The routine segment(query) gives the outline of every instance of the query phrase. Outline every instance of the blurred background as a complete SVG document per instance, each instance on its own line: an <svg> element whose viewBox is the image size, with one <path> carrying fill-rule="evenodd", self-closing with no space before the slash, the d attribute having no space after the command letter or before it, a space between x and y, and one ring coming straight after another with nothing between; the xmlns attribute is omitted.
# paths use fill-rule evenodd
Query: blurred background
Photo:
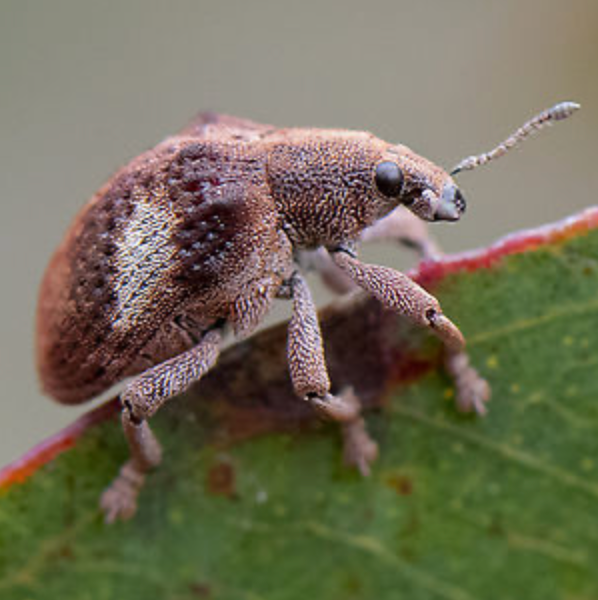
<svg viewBox="0 0 598 600"><path fill-rule="evenodd" d="M75 417L78 409L60 407L39 393L33 361L33 325L38 284L50 255L78 209L118 166L182 127L198 110L210 109L284 126L315 126L370 130L388 141L399 141L447 168L465 156L487 150L534 113L564 99L580 101L584 110L500 161L458 179L469 203L466 217L457 225L437 224L432 230L447 250L456 251L484 245L513 230L553 221L595 203L598 186L598 3L594 0L415 1L352 0L284 2L234 2L129 0L104 2L3 0L0 4L0 253L2 284L0 319L0 467ZM376 247L377 256L386 263L407 266L410 258L393 247Z"/></svg>

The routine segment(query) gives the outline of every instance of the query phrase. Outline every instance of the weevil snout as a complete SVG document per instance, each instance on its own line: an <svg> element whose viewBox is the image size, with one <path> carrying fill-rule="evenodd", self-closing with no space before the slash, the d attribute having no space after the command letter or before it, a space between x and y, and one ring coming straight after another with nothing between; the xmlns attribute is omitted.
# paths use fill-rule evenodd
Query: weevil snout
<svg viewBox="0 0 598 600"><path fill-rule="evenodd" d="M465 212L466 206L466 202L460 190L453 183L447 183L444 187L434 215L434 220L436 221L440 220L455 221L459 220L460 216Z"/></svg>
<svg viewBox="0 0 598 600"><path fill-rule="evenodd" d="M465 211L466 206L466 202L461 192L453 182L449 181L443 185L441 192L428 188L423 190L420 195L407 204L411 211L424 220L429 221L457 221Z"/></svg>

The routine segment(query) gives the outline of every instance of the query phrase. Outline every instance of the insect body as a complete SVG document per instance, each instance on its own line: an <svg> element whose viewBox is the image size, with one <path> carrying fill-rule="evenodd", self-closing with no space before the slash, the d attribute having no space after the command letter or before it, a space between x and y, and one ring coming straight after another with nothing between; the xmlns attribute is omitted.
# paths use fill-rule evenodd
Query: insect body
<svg viewBox="0 0 598 600"><path fill-rule="evenodd" d="M292 299L293 313L289 326L288 359L295 392L327 416L347 423L346 456L365 473L376 452L375 444L365 435L357 404L350 394L331 396L315 307L299 267L301 253L317 249L325 253L330 267L379 298L385 304L435 332L447 346L447 364L471 395L470 406L481 411L489 390L468 365L459 330L441 311L437 301L407 277L391 269L363 264L356 257L354 244L363 232L400 205L426 221L460 219L466 203L449 174L404 146L388 144L368 133L304 129L279 129L221 115L205 114L180 133L142 155L114 175L78 215L50 263L42 283L37 316L37 361L44 391L67 404L87 401L126 377L134 376L121 394L123 426L132 454L100 502L108 521L132 516L146 472L160 461L160 447L146 422L166 400L186 390L216 362L223 334L229 327L242 336L254 330L276 297Z"/></svg>

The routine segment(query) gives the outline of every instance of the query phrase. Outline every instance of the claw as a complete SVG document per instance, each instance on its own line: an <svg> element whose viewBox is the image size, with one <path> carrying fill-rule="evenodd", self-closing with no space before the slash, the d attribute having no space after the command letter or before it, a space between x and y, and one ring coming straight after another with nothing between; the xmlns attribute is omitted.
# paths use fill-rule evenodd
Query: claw
<svg viewBox="0 0 598 600"><path fill-rule="evenodd" d="M457 388L457 406L461 412L469 412L474 411L480 416L484 416L487 412L486 403L490 398L490 387L486 380L482 379L474 369L470 368L466 376L456 381Z"/></svg>
<svg viewBox="0 0 598 600"><path fill-rule="evenodd" d="M364 421L361 418L346 425L343 430L344 440L344 461L347 465L355 467L363 477L368 477L371 472L370 466L378 457L379 452L378 445L369 435L366 430Z"/></svg>
<svg viewBox="0 0 598 600"><path fill-rule="evenodd" d="M322 414L326 417L342 423L350 422L356 419L360 411L358 406L339 397L327 393L324 397L313 395L308 395L306 399Z"/></svg>
<svg viewBox="0 0 598 600"><path fill-rule="evenodd" d="M438 337L441 339L449 351L454 352L462 352L465 346L465 340L462 334L458 328L448 317L432 308L425 313L430 326Z"/></svg>
<svg viewBox="0 0 598 600"><path fill-rule="evenodd" d="M357 469L363 477L368 477L371 472L371 464L377 460L379 452L378 445L374 439L368 433L366 424L361 415L361 404L359 399L351 388L346 388L340 395L343 400L354 408L355 412L355 416L352 420L343 423L342 428L344 449L343 454L345 464L353 467Z"/></svg>
<svg viewBox="0 0 598 600"><path fill-rule="evenodd" d="M463 352L452 353L448 352L445 361L446 368L448 372L453 378L456 389L456 400L457 408L462 412L470 412L475 411L478 415L483 416L487 413L486 403L489 401L491 394L490 386L469 363L469 357Z"/></svg>
<svg viewBox="0 0 598 600"><path fill-rule="evenodd" d="M144 481L144 475L138 472L130 463L126 463L117 477L107 489L103 493L100 500L100 507L105 516L104 520L107 524L111 524L118 520L128 520L133 517L137 510L137 498Z"/></svg>
<svg viewBox="0 0 598 600"><path fill-rule="evenodd" d="M106 524L112 524L118 520L128 520L133 517L137 509L136 494L129 492L124 492L111 486L103 493L100 502L100 507L104 515L104 520Z"/></svg>

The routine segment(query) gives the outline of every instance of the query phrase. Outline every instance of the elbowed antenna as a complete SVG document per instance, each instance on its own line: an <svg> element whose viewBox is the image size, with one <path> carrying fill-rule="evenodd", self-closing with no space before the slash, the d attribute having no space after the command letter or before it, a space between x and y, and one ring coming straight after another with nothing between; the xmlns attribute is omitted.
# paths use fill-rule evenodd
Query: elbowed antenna
<svg viewBox="0 0 598 600"><path fill-rule="evenodd" d="M462 171L474 169L504 155L511 149L536 132L556 122L567 118L580 108L580 105L574 102L561 102L548 109L543 111L528 121L505 140L489 152L470 156L464 159L460 162L451 170L450 175L453 176Z"/></svg>

